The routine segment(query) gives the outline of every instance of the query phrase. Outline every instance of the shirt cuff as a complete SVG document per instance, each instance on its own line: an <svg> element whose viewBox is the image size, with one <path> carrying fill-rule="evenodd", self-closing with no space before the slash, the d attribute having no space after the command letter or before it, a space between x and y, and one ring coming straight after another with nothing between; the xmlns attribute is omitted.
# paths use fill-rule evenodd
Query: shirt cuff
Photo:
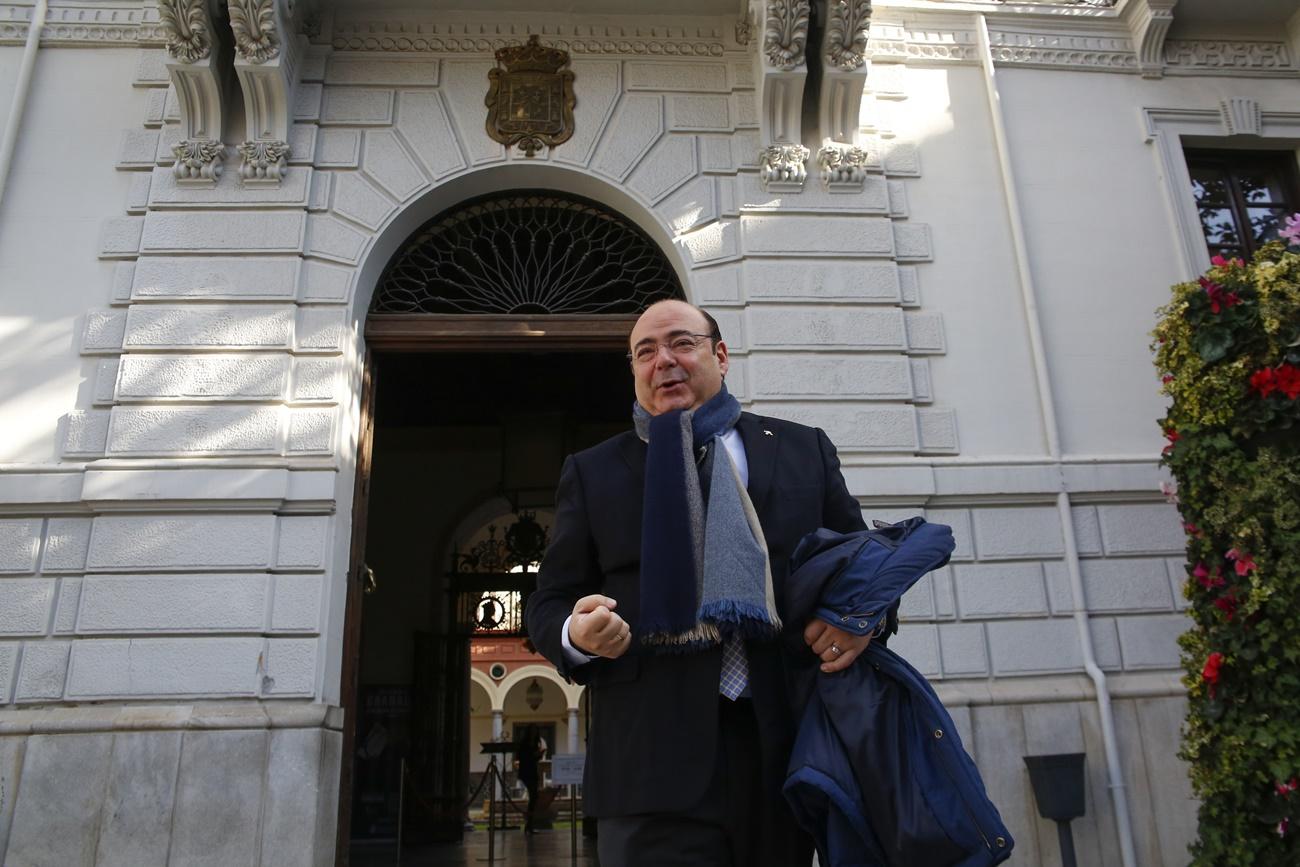
<svg viewBox="0 0 1300 867"><path fill-rule="evenodd" d="M594 655L590 655L574 647L570 640L569 625L573 615L569 615L563 623L561 636L564 655L569 664L573 666L579 666L598 658Z"/></svg>

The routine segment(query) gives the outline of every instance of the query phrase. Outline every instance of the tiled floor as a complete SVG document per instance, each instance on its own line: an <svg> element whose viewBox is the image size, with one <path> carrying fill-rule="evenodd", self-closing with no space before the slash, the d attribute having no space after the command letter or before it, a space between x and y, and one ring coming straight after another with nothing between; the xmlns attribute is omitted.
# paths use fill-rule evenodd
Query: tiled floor
<svg viewBox="0 0 1300 867"><path fill-rule="evenodd" d="M521 867L567 867L575 863L580 867L598 867L594 841L578 836L578 856L576 862L571 860L570 833L565 829L543 831L531 836L524 835L521 830L497 832L494 846L496 859L490 866L487 861L489 844L487 831L467 832L463 843L405 848L399 863L393 846L355 848L350 858L351 867L404 867Z"/></svg>

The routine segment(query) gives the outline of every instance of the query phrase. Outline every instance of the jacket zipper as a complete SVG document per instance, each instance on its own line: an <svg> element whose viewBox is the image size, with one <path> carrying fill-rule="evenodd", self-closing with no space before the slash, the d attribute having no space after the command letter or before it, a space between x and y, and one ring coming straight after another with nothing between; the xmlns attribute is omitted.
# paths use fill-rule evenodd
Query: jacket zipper
<svg viewBox="0 0 1300 867"><path fill-rule="evenodd" d="M994 850L978 818L962 793L962 788L956 779L949 762L949 758L945 753L945 749L940 747L940 757L945 773L957 794L958 799L962 804L964 810L988 851L993 852ZM937 726L931 729L932 736L935 731L943 731Z"/></svg>

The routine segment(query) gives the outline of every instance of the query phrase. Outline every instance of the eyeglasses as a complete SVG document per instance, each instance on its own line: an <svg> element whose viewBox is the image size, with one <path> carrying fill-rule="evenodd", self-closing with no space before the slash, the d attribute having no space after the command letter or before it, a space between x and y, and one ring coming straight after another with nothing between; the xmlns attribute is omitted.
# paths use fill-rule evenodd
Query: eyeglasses
<svg viewBox="0 0 1300 867"><path fill-rule="evenodd" d="M626 354L629 361L638 364L648 364L658 357L660 347L665 347L676 357L687 357L697 350L702 340L711 340L713 335L703 334L681 334L674 337L669 342L647 342L639 344L634 350Z"/></svg>

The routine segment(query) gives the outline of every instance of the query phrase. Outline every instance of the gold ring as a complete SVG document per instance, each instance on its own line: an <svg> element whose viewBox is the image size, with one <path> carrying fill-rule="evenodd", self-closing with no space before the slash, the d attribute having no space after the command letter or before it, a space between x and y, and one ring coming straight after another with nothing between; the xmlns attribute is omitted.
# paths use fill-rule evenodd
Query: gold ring
<svg viewBox="0 0 1300 867"><path fill-rule="evenodd" d="M834 642L829 648L834 654L838 655L842 653L842 649L837 646Z"/></svg>

